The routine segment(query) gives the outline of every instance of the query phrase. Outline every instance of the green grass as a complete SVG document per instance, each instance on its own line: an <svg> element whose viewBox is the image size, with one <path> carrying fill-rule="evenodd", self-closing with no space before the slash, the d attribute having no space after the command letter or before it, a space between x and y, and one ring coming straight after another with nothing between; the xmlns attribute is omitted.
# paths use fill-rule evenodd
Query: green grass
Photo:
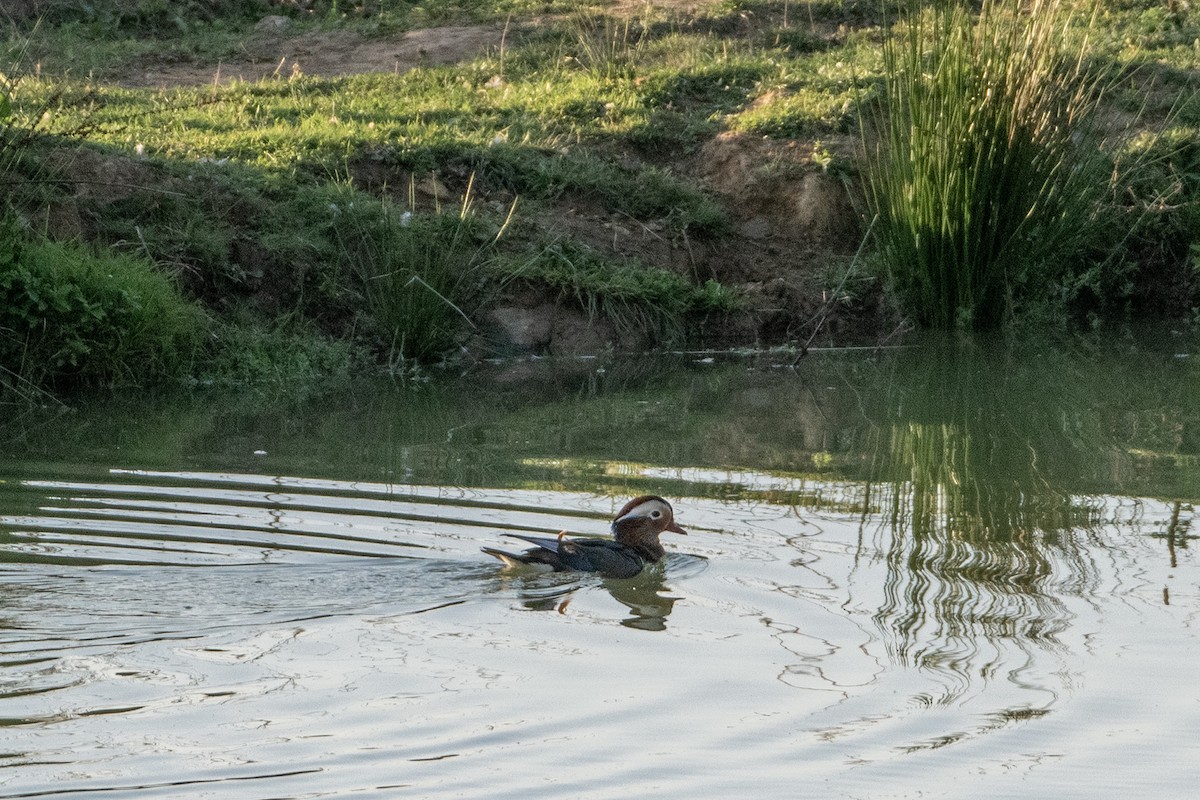
<svg viewBox="0 0 1200 800"><path fill-rule="evenodd" d="M857 130L856 102L861 92L860 85L864 78L880 73L883 67L877 45L855 35L840 49L798 54L781 62L781 67L771 81L761 81L757 101L731 120L730 126L737 130L774 137L820 137Z"/></svg>
<svg viewBox="0 0 1200 800"><path fill-rule="evenodd" d="M594 314L609 316L625 327L678 335L696 317L729 310L731 292L594 250L553 225L565 206L599 219L632 217L680 247L708 246L738 232L722 202L701 185L703 147L725 131L795 144L797 175L821 162L854 179L870 164L849 143L863 112L888 145L874 152L876 168L893 157L894 175L872 185L881 246L868 260L920 265L922 278L890 269L892 296L927 325L986 325L1046 298L1107 318L1174 292L1183 315L1200 302L1200 281L1192 281L1200 192L1194 143L1200 124L1200 103L1187 95L1199 65L1200 12L1145 0L1102 0L1086 53L1076 35L1042 38L1048 49L1028 72L1043 89L1066 75L1066 93L1041 96L980 79L979 65L1013 44L1021 27L1003 22L1016 0L985 2L986 24L959 10L958 62L919 62L936 80L904 80L907 41L902 33L880 48L881 26L901 3L732 0L687 12L648 8L632 18L614 15L612 2L579 6L559 0L378 0L365 15L357 4L316 2L309 14L254 0L167 3L161 0L48 0L50 11L36 32L23 20L0 53L22 78L1 88L11 101L2 163L11 203L34 244L54 208L77 214L79 235L101 246L148 259L217 318L217 339L256 355L224 361L236 375L302 374L325 363L321 343L347 342L378 357L434 359L460 342L485 302L513 279L540 282ZM174 60L207 69L245 52L254 22L267 12L292 15L288 36L341 28L375 36L434 24L511 21L504 47L459 64L333 79L309 76L158 91L121 88L98 79ZM1169 129L1169 136L1113 143L1103 161L1077 160L1088 140L1139 114ZM432 176L461 198L471 181L471 211L410 204L405 189ZM1088 80L1110 74L1094 125L1087 121ZM1127 164L1145 165L1116 192L1108 178ZM519 211L504 240L493 241L515 197ZM884 102L918 116L870 116ZM1054 121L1040 129L1021 122L1017 110ZM1005 103L971 105L985 86ZM915 212L885 199L912 196ZM923 312L923 297L949 296Z"/></svg>
<svg viewBox="0 0 1200 800"><path fill-rule="evenodd" d="M351 273L367 302L374 334L386 343L391 364L408 359L431 360L455 348L474 325L471 318L486 290L483 270L495 253L495 246L504 233L511 215L497 226L476 212L470 182L455 209L437 206L430 212L417 208L415 180L410 183L407 209L390 202L366 203L350 189L345 192L341 203L331 204L328 225L332 237L337 243L343 269Z"/></svg>
<svg viewBox="0 0 1200 800"><path fill-rule="evenodd" d="M157 93L107 87L89 91L88 119L95 130L92 141L174 162L229 161L284 175L300 172L314 180L344 171L348 164L367 157L401 169L423 172L458 169L477 173L482 188L504 188L535 198L553 199L566 191L586 191L639 218L671 217L696 232L719 227L721 212L697 189L664 170L622 168L603 156L615 141L652 125L654 110L627 85L608 85L579 72L566 72L552 85L540 76L493 91L484 87L495 65L479 64L469 69L471 86L462 82L462 70L416 70L403 77L376 75L334 80L303 79ZM23 106L31 109L61 88L64 102L82 102L76 89L45 81L25 87ZM64 104L54 123L63 127L77 124L74 109Z"/></svg>
<svg viewBox="0 0 1200 800"><path fill-rule="evenodd" d="M157 261L180 270L186 285L216 308L248 306L269 314L296 313L314 319L317 328L337 337L352 329L395 357L433 359L459 341L479 300L490 291L474 274L486 248L478 230L500 225L491 200L485 217L422 213L352 189L348 177L379 167L400 184L416 176L438 175L458 192L471 174L483 196L520 197L525 207L550 206L564 198L588 197L617 213L663 222L666 230L697 237L718 234L727 226L723 211L709 196L665 169L618 165L604 155L613 140L648 127L653 114L644 98L664 92L662 81L635 88L630 75L616 82L575 64L564 66L554 49L548 75L532 55L510 57L506 82L490 89L499 61L486 59L457 68L420 69L403 76L368 75L336 80L305 78L157 93L45 80L25 86L24 109L53 96L61 99L52 124L71 127L85 111L92 139L116 153L144 153L147 178L166 191L153 195L137 192L91 209L107 241L136 242ZM699 80L711 84L724 78L716 74Z"/></svg>
<svg viewBox="0 0 1200 800"><path fill-rule="evenodd" d="M649 334L668 341L679 337L685 329L688 317L728 313L740 307L739 295L713 280L698 285L675 273L627 260L615 262L586 247L566 240L545 244L531 253L498 260L491 269L504 281L523 280L547 285L558 290L562 297L570 298L591 317L610 319L622 333L643 335Z"/></svg>

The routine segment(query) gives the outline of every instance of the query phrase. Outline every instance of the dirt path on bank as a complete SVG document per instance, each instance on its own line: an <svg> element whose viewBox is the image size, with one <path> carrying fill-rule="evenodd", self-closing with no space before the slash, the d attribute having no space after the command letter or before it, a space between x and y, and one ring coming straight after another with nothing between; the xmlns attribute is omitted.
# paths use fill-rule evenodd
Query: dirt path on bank
<svg viewBox="0 0 1200 800"><path fill-rule="evenodd" d="M285 17L268 17L241 43L242 56L215 64L148 62L134 67L116 82L129 87L160 88L228 82L235 80L256 81L274 77L286 78L299 74L326 77L378 72L403 73L417 67L459 63L498 51L505 34L504 25L455 26L420 29L387 39L367 38L350 30L316 31L289 36L290 25Z"/></svg>

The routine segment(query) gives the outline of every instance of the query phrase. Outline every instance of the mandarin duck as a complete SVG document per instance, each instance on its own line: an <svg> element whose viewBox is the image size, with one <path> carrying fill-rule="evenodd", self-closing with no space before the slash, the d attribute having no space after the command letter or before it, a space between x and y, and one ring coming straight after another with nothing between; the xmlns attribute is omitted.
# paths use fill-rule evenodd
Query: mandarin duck
<svg viewBox="0 0 1200 800"><path fill-rule="evenodd" d="M687 534L674 520L672 507L665 499L650 494L631 499L617 514L611 525L613 539L589 538L565 539L565 532L555 537L543 537L509 533L504 534L535 545L519 554L486 547L482 551L497 558L507 567L531 566L545 570L597 572L606 577L629 578L638 575L647 563L656 563L664 557L665 551L658 538L664 532Z"/></svg>

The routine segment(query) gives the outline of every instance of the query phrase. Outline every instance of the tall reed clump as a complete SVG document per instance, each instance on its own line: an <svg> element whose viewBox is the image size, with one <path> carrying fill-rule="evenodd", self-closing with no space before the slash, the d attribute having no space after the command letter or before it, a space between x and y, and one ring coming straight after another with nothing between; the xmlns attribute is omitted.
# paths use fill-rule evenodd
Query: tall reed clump
<svg viewBox="0 0 1200 800"><path fill-rule="evenodd" d="M884 34L884 101L862 121L868 168L866 188L886 277L906 314L925 327L995 327L1019 301L1051 293L1067 265L1097 231L1099 202L1108 188L1111 169L1097 147L1094 124L1105 82L1088 61L1090 21L1081 17L1063 0L984 0L977 14L968 2L937 0L932 6L909 0Z"/></svg>
<svg viewBox="0 0 1200 800"><path fill-rule="evenodd" d="M451 350L472 325L469 314L486 280L483 269L511 220L516 202L499 226L475 212L472 177L456 209L445 209L438 202L431 211L418 210L415 183L410 183L407 210L386 199L376 204L359 195L357 209L351 195L334 209L333 231L341 252L365 298L371 327L387 348L392 363L407 359L428 360Z"/></svg>

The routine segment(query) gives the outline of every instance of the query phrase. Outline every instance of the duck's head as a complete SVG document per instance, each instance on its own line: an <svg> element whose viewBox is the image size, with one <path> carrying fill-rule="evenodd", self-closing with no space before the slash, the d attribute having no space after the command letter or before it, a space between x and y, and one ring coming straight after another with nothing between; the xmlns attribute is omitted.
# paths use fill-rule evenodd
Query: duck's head
<svg viewBox="0 0 1200 800"><path fill-rule="evenodd" d="M639 550L651 561L658 561L665 553L659 541L659 535L664 532L687 534L674 520L672 507L664 498L651 495L644 495L629 501L617 514L612 524L613 535L617 541Z"/></svg>

